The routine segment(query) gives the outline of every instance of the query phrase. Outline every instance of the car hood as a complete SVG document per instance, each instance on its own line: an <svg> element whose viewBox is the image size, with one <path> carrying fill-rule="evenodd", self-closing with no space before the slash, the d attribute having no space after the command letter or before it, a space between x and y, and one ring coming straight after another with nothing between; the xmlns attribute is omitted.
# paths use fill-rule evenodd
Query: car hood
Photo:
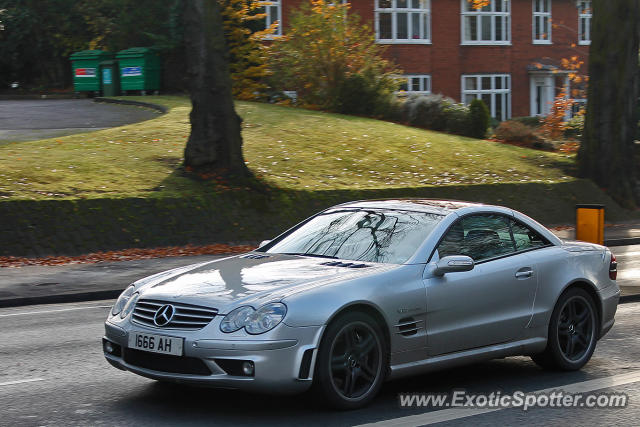
<svg viewBox="0 0 640 427"><path fill-rule="evenodd" d="M346 281L375 274L398 266L394 265L291 255L255 253L242 255L180 268L145 278L134 283L141 298L180 302L217 308L221 314L225 314L230 310L242 304L258 305L272 301L281 300L289 295L340 281Z"/></svg>

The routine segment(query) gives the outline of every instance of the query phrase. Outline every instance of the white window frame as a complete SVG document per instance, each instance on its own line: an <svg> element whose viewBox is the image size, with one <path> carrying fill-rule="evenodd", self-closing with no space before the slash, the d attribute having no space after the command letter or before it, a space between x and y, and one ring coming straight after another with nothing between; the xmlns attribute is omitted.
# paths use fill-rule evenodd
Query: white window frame
<svg viewBox="0 0 640 427"><path fill-rule="evenodd" d="M502 121L507 120L511 118L511 110L512 106L511 97L511 74L463 74L461 77L461 97L462 103L468 105L467 100L468 95L474 96L477 99L483 99L483 95L490 95L491 99L490 105L486 105L489 109L491 116ZM495 99L499 96L502 100L502 117L496 117L496 104ZM476 89L466 89L466 82L468 78L476 78ZM482 88L482 78L491 78L491 88L487 89ZM502 88L496 88L496 79L500 79Z"/></svg>
<svg viewBox="0 0 640 427"><path fill-rule="evenodd" d="M474 10L468 0L461 0L461 45L511 45L511 0L491 0L490 5L479 10ZM477 16L476 36L477 40L466 40L466 17ZM482 32L482 27L479 23L485 17L491 18L491 40L480 40ZM506 40L495 40L496 36L496 17L502 17L503 26L502 31L506 36ZM504 6L503 11L495 11L496 2L502 2ZM486 10L488 6L489 10Z"/></svg>
<svg viewBox="0 0 640 427"><path fill-rule="evenodd" d="M415 94L431 94L432 86L432 79L431 74L406 74L397 77L401 80L407 80L407 91L401 91L408 95ZM418 79L419 90L413 90L413 83L414 79Z"/></svg>
<svg viewBox="0 0 640 427"><path fill-rule="evenodd" d="M592 0L579 0L578 3L578 41L580 45L591 45L591 39L592 17L593 17L592 10ZM584 27L583 21L587 23L586 28L582 28ZM585 38L582 37L583 33L587 35Z"/></svg>
<svg viewBox="0 0 640 427"><path fill-rule="evenodd" d="M265 18L265 28L269 28L271 26L268 23L272 21L271 7L276 6L277 8L277 13L276 20L278 24L276 29L274 33L267 36L266 39L269 39L282 36L282 0L257 0L260 6L265 8L265 12L267 16Z"/></svg>
<svg viewBox="0 0 640 427"><path fill-rule="evenodd" d="M389 0L392 4L392 8L380 8L380 0L375 0L374 6L375 8L375 26L376 42L380 44L431 44L432 33L431 16L431 0L419 0L421 8L414 8L410 7L414 0ZM407 18L407 34L408 38L404 39L397 38L397 13L402 13L413 14L420 13L421 17L419 21L421 38L417 39L410 38L413 31L413 19ZM380 38L380 14L391 14L391 27L392 39L384 39ZM402 8L397 7L399 1L407 1L407 8Z"/></svg>
<svg viewBox="0 0 640 427"><path fill-rule="evenodd" d="M533 15L532 30L533 44L552 44L552 0L532 0L532 9ZM539 28L543 29L542 34L546 34L546 37L539 37L536 33L536 23L539 23ZM547 19L546 24L546 28L544 28L545 18Z"/></svg>

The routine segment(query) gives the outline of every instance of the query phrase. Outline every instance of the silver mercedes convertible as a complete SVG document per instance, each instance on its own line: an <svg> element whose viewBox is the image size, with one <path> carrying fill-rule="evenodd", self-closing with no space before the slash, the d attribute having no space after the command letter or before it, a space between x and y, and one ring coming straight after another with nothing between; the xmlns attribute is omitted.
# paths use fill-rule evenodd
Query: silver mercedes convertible
<svg viewBox="0 0 640 427"><path fill-rule="evenodd" d="M608 248L591 243L563 241L532 219L509 208L455 201L406 199L361 201L342 204L320 212L249 253L171 270L136 281L121 294L107 318L103 343L105 358L115 367L157 380L274 393L296 393L314 387L332 406L345 409L363 406L372 400L387 380L476 361L515 355L528 355L543 368L578 370L590 360L599 339L612 328L620 293L616 282L617 262Z"/></svg>

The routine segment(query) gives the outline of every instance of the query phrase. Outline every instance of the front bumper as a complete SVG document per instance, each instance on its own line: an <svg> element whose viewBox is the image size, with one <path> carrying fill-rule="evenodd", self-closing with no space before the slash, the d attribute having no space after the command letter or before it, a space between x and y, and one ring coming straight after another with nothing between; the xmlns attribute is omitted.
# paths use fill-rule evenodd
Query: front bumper
<svg viewBox="0 0 640 427"><path fill-rule="evenodd" d="M316 351L324 326L307 327L291 327L282 323L267 337L260 336L250 337L231 337L227 339L210 339L201 331L156 330L127 322L123 328L108 321L105 324L105 335L102 342L115 344L116 351L110 353L105 350L104 355L108 362L117 368L129 371L148 378L210 387L285 394L303 392L311 386L316 355ZM167 356L127 348L129 335L132 331L178 337L184 338L183 356ZM254 376L247 376L230 367L237 366L240 361L253 361ZM171 370L181 370L180 366L185 367L196 366L197 369L185 369L181 372L167 372Z"/></svg>

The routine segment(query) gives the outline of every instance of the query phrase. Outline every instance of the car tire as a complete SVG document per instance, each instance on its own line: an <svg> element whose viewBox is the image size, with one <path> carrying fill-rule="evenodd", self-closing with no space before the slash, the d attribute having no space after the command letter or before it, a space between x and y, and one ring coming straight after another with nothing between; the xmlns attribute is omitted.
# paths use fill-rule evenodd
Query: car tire
<svg viewBox="0 0 640 427"><path fill-rule="evenodd" d="M334 408L345 410L363 407L373 400L380 390L385 379L388 366L388 350L379 324L370 316L361 312L352 312L338 317L328 325L320 344L317 357L314 378L314 389L328 405Z"/></svg>
<svg viewBox="0 0 640 427"><path fill-rule="evenodd" d="M541 353L530 356L534 362L545 369L552 369L570 371L581 369L590 359L595 349L598 337L599 325L598 314L594 300L585 290L578 288L570 288L561 295L554 309L550 319L547 344L546 349Z"/></svg>

